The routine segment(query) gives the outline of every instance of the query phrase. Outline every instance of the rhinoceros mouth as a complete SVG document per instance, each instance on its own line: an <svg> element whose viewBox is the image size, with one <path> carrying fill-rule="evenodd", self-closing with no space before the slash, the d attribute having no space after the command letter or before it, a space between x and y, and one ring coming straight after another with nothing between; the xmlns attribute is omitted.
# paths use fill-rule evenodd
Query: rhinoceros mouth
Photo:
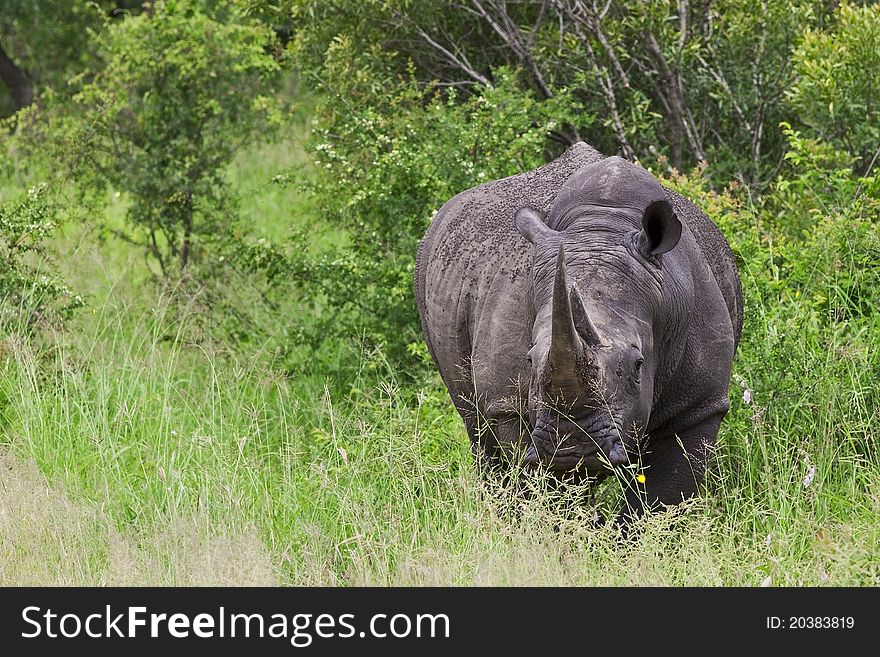
<svg viewBox="0 0 880 657"><path fill-rule="evenodd" d="M531 435L532 443L526 454L526 463L531 464L541 463L550 470L559 472L576 470L601 471L628 462L629 458L626 446L617 422L607 416L603 419L588 417L586 422L565 420L557 421L539 421Z"/></svg>

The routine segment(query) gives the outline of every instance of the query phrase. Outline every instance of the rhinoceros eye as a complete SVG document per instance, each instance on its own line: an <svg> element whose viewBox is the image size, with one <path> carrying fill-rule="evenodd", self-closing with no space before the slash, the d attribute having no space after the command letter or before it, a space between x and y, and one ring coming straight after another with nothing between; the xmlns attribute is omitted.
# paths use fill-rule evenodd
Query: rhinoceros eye
<svg viewBox="0 0 880 657"><path fill-rule="evenodd" d="M642 365L644 364L644 358L639 358L635 361L634 370L634 378L636 382L640 382L640 377Z"/></svg>

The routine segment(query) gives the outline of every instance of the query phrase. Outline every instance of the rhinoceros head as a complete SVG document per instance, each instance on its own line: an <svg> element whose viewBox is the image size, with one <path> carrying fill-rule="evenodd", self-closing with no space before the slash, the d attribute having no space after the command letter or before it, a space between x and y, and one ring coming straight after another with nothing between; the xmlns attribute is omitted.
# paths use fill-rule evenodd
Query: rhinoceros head
<svg viewBox="0 0 880 657"><path fill-rule="evenodd" d="M542 462L554 470L600 471L628 461L649 423L659 356L655 342L664 319L662 254L677 247L682 227L658 182L644 170L616 157L580 169L567 181L547 215L528 207L516 213L517 228L534 245L533 280L534 325L528 358L531 376L529 407L533 441L527 453L528 462Z"/></svg>

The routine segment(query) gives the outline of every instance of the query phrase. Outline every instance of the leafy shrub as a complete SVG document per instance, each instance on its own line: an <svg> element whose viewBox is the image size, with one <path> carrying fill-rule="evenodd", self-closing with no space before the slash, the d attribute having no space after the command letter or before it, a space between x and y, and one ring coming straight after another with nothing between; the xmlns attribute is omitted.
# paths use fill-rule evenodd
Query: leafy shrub
<svg viewBox="0 0 880 657"><path fill-rule="evenodd" d="M234 14L224 23L201 10L198 1L170 0L156 4L153 15L144 13L107 26L101 36L101 52L105 66L92 77L81 77L73 106L60 108L63 114L53 132L66 161L82 183L99 188L108 185L130 195L127 217L134 231L126 238L144 247L165 278L177 278L211 245L222 239L234 219L235 197L225 179L225 169L237 151L279 121L277 99L273 95L279 67L273 52L274 35L265 28L235 21Z"/></svg>
<svg viewBox="0 0 880 657"><path fill-rule="evenodd" d="M82 303L81 298L73 294L53 272L47 262L44 247L44 241L53 234L56 228L51 207L46 197L45 184L30 189L21 199L0 205L0 329L13 329L30 328L38 324L62 319Z"/></svg>
<svg viewBox="0 0 880 657"><path fill-rule="evenodd" d="M842 2L836 11L834 24L826 30L808 30L794 56L797 80L788 93L789 104L816 136L859 158L864 168L876 154L880 140L880 20L880 6L870 3L863 6L856 6L848 2Z"/></svg>
<svg viewBox="0 0 880 657"><path fill-rule="evenodd" d="M838 150L826 142L804 136L800 130L796 130L784 121L780 126L788 144L780 174L771 186L771 193L766 195L763 200L766 214L774 216L775 227L780 233L792 236L799 236L808 231L824 216L841 210L849 206L860 183L853 170L854 158L846 152Z"/></svg>
<svg viewBox="0 0 880 657"><path fill-rule="evenodd" d="M249 11L293 33L297 63L308 81L325 81L324 60L343 34L353 52L392 78L411 68L422 86L436 81L459 88L496 83L500 72L514 66L518 81L544 99L571 92L586 110L555 130L554 138L569 141L582 138L604 153L647 161L663 154L679 169L706 159L714 165L710 173L721 187L736 176L762 187L773 178L786 143L774 126L786 118L784 95L795 77L791 57L806 28L827 22L835 5L814 0L724 0L709 3L626 0L614 2L507 2L476 0L466 3L439 3L433 0L386 0L382 2L327 2L323 0L246 0ZM384 92L381 78L375 94Z"/></svg>
<svg viewBox="0 0 880 657"><path fill-rule="evenodd" d="M0 85L0 116L8 116L50 88L53 93L66 93L66 80L94 64L96 47L95 32L100 29L102 22L129 5L128 11L137 10L131 0L97 0L89 2L71 2L67 0L4 0L0 20L1 46L7 57L4 85ZM19 70L18 78L11 69L14 65Z"/></svg>

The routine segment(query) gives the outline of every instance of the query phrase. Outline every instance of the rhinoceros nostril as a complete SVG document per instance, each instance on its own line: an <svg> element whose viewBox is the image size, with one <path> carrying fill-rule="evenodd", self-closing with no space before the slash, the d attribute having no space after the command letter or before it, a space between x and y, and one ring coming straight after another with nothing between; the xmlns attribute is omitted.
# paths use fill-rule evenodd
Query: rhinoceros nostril
<svg viewBox="0 0 880 657"><path fill-rule="evenodd" d="M614 466L628 462L628 458L625 447L622 442L615 442L612 446L609 452L608 457L610 464Z"/></svg>
<svg viewBox="0 0 880 657"><path fill-rule="evenodd" d="M530 445L525 455L525 464L529 465L533 465L538 462L538 458L537 451L534 445Z"/></svg>

